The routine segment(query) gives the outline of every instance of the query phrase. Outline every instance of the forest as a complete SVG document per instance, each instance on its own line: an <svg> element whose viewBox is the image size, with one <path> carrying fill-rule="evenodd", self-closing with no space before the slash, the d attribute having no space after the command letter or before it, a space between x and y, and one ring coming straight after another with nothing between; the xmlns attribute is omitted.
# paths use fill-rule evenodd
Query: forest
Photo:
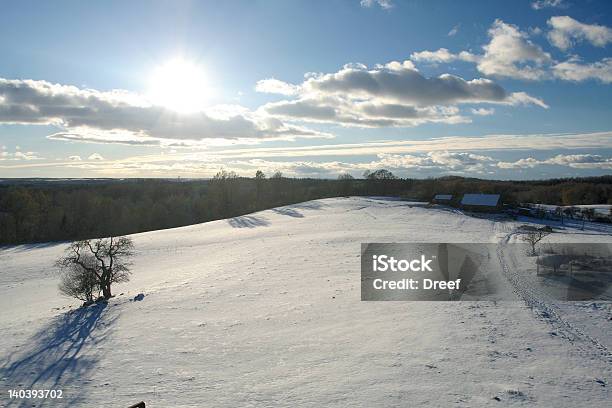
<svg viewBox="0 0 612 408"><path fill-rule="evenodd" d="M428 201L437 193L455 194L472 193L500 193L505 204L536 203L559 205L612 204L612 176L524 181L485 180L452 176L426 179L403 179L386 170L367 172L360 179L344 174L335 179L290 178L277 173L268 178L259 170L253 178L240 177L234 173L222 170L212 179L121 179L69 180L9 179L0 180L0 245L72 240L123 235L139 232L176 227L237 216L265 209L316 199L340 196L364 196L381 195Z"/></svg>

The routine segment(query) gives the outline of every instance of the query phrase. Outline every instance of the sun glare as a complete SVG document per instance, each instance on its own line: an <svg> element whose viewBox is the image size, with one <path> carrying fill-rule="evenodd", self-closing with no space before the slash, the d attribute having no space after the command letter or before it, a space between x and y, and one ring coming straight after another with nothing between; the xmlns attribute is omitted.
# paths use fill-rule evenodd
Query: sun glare
<svg viewBox="0 0 612 408"><path fill-rule="evenodd" d="M149 91L149 99L155 104L161 105L178 112L185 113L194 112L203 109L207 98L210 92L207 85L204 70L199 65L181 58L177 58L168 61L154 70L150 78Z"/></svg>

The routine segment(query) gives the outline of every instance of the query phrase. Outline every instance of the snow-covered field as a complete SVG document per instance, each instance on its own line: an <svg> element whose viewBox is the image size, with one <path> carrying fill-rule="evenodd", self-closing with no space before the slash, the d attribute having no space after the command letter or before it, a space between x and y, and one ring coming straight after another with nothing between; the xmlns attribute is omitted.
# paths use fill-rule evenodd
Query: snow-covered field
<svg viewBox="0 0 612 408"><path fill-rule="evenodd" d="M487 406L610 407L612 380L612 337L609 303L561 304L535 298L520 275L522 259L509 248L520 223L470 217L459 212L382 199L340 198L314 201L194 226L132 235L137 249L131 282L117 286L110 304L75 310L78 304L59 295L52 265L66 244L21 246L0 249L0 406L95 406L126 407L143 399L149 407L267 407L271 406L348 407ZM516 294L515 302L360 302L360 242L416 242L499 242L499 271L508 292ZM560 242L612 242L610 231L594 231L566 228L548 239ZM7 389L63 389L63 400L10 401ZM146 294L142 301L132 300L139 292Z"/></svg>

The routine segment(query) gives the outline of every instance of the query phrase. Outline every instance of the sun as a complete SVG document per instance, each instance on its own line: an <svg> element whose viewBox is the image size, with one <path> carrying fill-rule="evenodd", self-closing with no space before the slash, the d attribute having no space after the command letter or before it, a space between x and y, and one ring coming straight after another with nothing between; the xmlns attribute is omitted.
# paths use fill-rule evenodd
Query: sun
<svg viewBox="0 0 612 408"><path fill-rule="evenodd" d="M169 109L182 113L189 113L201 110L205 107L206 100L210 95L210 91L206 80L206 76L202 67L195 63L182 58L175 58L168 61L154 69L150 77L148 97L152 103L163 106Z"/></svg>

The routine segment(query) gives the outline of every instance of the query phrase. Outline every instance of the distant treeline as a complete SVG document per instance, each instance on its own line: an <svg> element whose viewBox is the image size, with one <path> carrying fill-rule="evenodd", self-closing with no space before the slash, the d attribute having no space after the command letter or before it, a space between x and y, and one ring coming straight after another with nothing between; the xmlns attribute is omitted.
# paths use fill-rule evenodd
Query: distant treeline
<svg viewBox="0 0 612 408"><path fill-rule="evenodd" d="M355 179L348 175L341 175L337 180L287 178L278 173L268 179L259 171L254 178L238 177L235 173L222 171L210 180L129 179L123 180L70 180L60 181L13 180L0 182L0 244L31 243L123 235L138 232L181 226L236 216L264 209L320 198L354 195L390 195L419 200L430 200L435 193L460 194L469 192L500 193L504 203L513 204L525 202L561 205L596 204L612 204L612 176L536 181L500 181L455 177L445 177L434 179L400 179L384 169L371 173L366 173L362 179Z"/></svg>

